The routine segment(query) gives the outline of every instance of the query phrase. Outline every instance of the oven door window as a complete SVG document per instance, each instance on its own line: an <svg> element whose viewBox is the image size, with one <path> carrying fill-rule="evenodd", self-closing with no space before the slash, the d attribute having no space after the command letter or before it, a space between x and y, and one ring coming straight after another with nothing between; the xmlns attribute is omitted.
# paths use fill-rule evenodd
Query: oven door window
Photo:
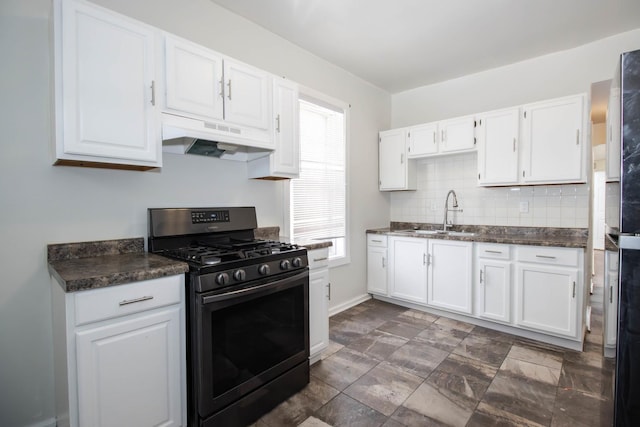
<svg viewBox="0 0 640 427"><path fill-rule="evenodd" d="M239 295L230 299L201 305L202 322L201 361L202 371L199 375L202 405L212 411L219 409L274 378L308 358L308 272L285 279L254 292L249 289L246 295Z"/></svg>

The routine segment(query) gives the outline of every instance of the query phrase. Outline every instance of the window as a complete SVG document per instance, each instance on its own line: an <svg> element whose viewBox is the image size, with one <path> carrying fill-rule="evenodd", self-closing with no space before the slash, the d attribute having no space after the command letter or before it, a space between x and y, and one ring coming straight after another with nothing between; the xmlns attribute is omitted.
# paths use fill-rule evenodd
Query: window
<svg viewBox="0 0 640 427"><path fill-rule="evenodd" d="M337 260L348 263L346 202L347 198L346 171L346 118L345 109L320 100L302 96L299 101L300 111L300 178L291 180L290 189L290 224L293 241L330 240L334 244L329 249L329 258L335 266Z"/></svg>

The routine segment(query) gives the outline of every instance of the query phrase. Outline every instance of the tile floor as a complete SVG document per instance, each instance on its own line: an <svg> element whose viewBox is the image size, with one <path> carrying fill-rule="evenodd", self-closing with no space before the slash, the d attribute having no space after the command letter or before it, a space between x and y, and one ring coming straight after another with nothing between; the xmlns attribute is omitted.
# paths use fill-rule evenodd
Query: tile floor
<svg viewBox="0 0 640 427"><path fill-rule="evenodd" d="M374 300L370 300L330 318L330 344L321 361L311 366L311 381L308 386L256 422L254 427L315 426L552 426L610 426L612 422L612 404L611 399L613 362L602 357L602 253L598 253L594 292L591 297L592 311L591 332L587 336L584 353L575 352L527 340L481 327Z"/></svg>

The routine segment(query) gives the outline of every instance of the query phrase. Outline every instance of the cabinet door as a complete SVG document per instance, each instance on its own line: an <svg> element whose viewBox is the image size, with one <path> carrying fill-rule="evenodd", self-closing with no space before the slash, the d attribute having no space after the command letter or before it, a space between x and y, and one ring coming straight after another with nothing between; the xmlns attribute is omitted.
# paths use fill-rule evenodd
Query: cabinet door
<svg viewBox="0 0 640 427"><path fill-rule="evenodd" d="M423 157L430 154L436 154L438 151L438 147L439 135L437 122L423 125L411 127L408 131L408 158L416 158Z"/></svg>
<svg viewBox="0 0 640 427"><path fill-rule="evenodd" d="M467 116L465 117L457 118L439 122L440 138L440 152L443 153L473 150L475 148L474 129L474 116Z"/></svg>
<svg viewBox="0 0 640 427"><path fill-rule="evenodd" d="M61 81L57 83L57 109L62 108L62 132L58 132L57 159L89 160L98 162L156 166L161 166L161 145L158 140L159 126L155 109L155 71L154 56L155 34L150 27L87 3L62 1L62 29L60 50L56 50L56 60L61 72ZM86 157L74 159L73 155Z"/></svg>
<svg viewBox="0 0 640 427"><path fill-rule="evenodd" d="M165 39L165 72L166 108L197 115L211 119L223 119L223 99L222 86L223 60L222 56L199 45L167 35Z"/></svg>
<svg viewBox="0 0 640 427"><path fill-rule="evenodd" d="M244 64L225 58L224 63L224 77L225 85L224 89L225 99L225 120L230 122L262 129L271 129L271 102L269 77L267 73Z"/></svg>
<svg viewBox="0 0 640 427"><path fill-rule="evenodd" d="M478 259L478 266L479 273L477 290L479 294L479 300L478 315L481 317L502 322L509 323L511 319L510 311L511 309L511 263L507 261L501 261L482 259Z"/></svg>
<svg viewBox="0 0 640 427"><path fill-rule="evenodd" d="M381 191L390 190L405 190L415 188L415 184L409 176L409 167L406 155L406 131L403 129L396 129L387 131L380 132L379 141L379 188Z"/></svg>
<svg viewBox="0 0 640 427"><path fill-rule="evenodd" d="M605 251L604 275L604 345L610 347L615 347L617 334L618 304L618 253L611 251Z"/></svg>
<svg viewBox="0 0 640 427"><path fill-rule="evenodd" d="M329 322L328 311L328 298L329 272L327 268L323 268L317 270L311 271L309 278L309 328L310 350L310 357L317 355L327 347L329 342L329 331L328 326Z"/></svg>
<svg viewBox="0 0 640 427"><path fill-rule="evenodd" d="M586 141L583 130L584 110L584 101L583 96L573 96L540 103L531 104L523 106L523 149L522 158L523 162L522 181L526 183L543 183L584 182L585 157L584 153Z"/></svg>
<svg viewBox="0 0 640 427"><path fill-rule="evenodd" d="M289 177L295 178L299 176L300 162L298 86L294 83L280 79L274 80L274 103L275 125L274 138L276 146L273 154L273 171L277 174L285 174Z"/></svg>
<svg viewBox="0 0 640 427"><path fill-rule="evenodd" d="M438 240L429 240L429 257L428 304L435 307L470 314L472 310L472 252L473 244L469 242Z"/></svg>
<svg viewBox="0 0 640 427"><path fill-rule="evenodd" d="M165 310L110 322L77 331L76 338L79 425L84 426L101 426L148 425L181 426L181 354L179 345L181 329L179 306Z"/></svg>
<svg viewBox="0 0 640 427"><path fill-rule="evenodd" d="M478 125L476 129L478 141L478 181L480 185L501 185L514 184L518 182L518 153L519 123L520 117L518 108L510 109L486 113L480 116L477 121Z"/></svg>
<svg viewBox="0 0 640 427"><path fill-rule="evenodd" d="M564 268L540 265L519 264L517 270L516 321L519 326L529 328L562 336L574 338L577 336L577 303L579 295L579 286L576 269Z"/></svg>
<svg viewBox="0 0 640 427"><path fill-rule="evenodd" d="M415 238L391 237L389 241L390 259L391 263L389 267L389 292L390 296L414 302L425 303L427 300L427 239Z"/></svg>
<svg viewBox="0 0 640 427"><path fill-rule="evenodd" d="M367 252L367 289L369 293L377 294L387 296L387 251L386 247L369 246Z"/></svg>

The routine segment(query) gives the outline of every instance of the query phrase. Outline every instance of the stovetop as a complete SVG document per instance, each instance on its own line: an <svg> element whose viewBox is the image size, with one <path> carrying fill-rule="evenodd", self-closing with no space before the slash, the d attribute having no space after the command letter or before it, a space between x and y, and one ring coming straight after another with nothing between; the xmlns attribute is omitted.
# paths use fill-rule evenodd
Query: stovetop
<svg viewBox="0 0 640 427"><path fill-rule="evenodd" d="M262 258L267 259L270 255L277 254L299 250L298 245L266 240L229 240L225 241L208 243L198 242L194 242L187 246L175 248L166 249L159 254L188 262L194 266L199 267L212 266L234 261L253 259L253 263L260 263Z"/></svg>

